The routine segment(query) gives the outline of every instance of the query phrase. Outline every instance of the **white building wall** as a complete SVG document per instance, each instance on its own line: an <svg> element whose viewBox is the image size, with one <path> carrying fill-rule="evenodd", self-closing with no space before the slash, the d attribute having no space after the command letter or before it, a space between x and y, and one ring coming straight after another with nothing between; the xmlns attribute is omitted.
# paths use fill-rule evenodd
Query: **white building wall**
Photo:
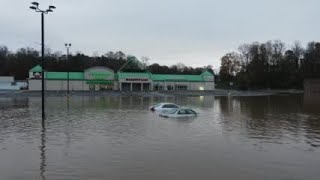
<svg viewBox="0 0 320 180"><path fill-rule="evenodd" d="M207 82L206 81L204 90L214 90L215 88L215 83L213 82Z"/></svg>
<svg viewBox="0 0 320 180"><path fill-rule="evenodd" d="M91 89L89 89L89 84L86 83L86 81L82 81L82 89L83 91L87 91Z"/></svg>
<svg viewBox="0 0 320 180"><path fill-rule="evenodd" d="M0 76L0 89L5 90L19 90L21 86L18 85L20 84L15 83L14 78L13 76Z"/></svg>
<svg viewBox="0 0 320 180"><path fill-rule="evenodd" d="M66 80L47 80L46 83L46 90L64 90L64 91L68 90L68 81ZM72 91L80 91L89 90L89 86L85 81L77 80L72 80L70 81L69 82L69 90Z"/></svg>
<svg viewBox="0 0 320 180"><path fill-rule="evenodd" d="M12 82L6 82L8 83L2 82L0 82L0 90L19 90L21 86L17 85L19 84L13 85L10 83Z"/></svg>
<svg viewBox="0 0 320 180"><path fill-rule="evenodd" d="M69 89L72 91L78 91L89 90L89 85L85 83L87 82L84 81L69 81Z"/></svg>
<svg viewBox="0 0 320 180"><path fill-rule="evenodd" d="M36 91L40 91L41 89L41 79L29 79L28 82L28 86L29 90Z"/></svg>
<svg viewBox="0 0 320 180"><path fill-rule="evenodd" d="M45 89L51 91L49 90L54 91L67 90L67 81L61 80L46 80L45 83ZM72 91L84 91L89 90L89 85L84 81L78 80L80 81L69 81L69 90ZM29 82L29 90L41 91L41 79L29 79L28 84Z"/></svg>
<svg viewBox="0 0 320 180"><path fill-rule="evenodd" d="M67 82L64 82L60 80L46 80L45 85L46 83L45 89L50 91L51 90L67 90Z"/></svg>
<svg viewBox="0 0 320 180"><path fill-rule="evenodd" d="M113 90L119 90L119 83L115 81L113 86Z"/></svg>
<svg viewBox="0 0 320 180"><path fill-rule="evenodd" d="M215 83L213 82L154 82L150 84L150 89L154 91L154 85L157 84L164 86L164 90L167 90L167 86L170 85L174 87L176 86L174 85L186 85L188 86L188 90L196 91L203 90L209 91L210 90L214 90L215 88ZM46 86L46 90L67 90L67 81L57 80L47 80L45 86ZM70 91L88 91L89 89L89 85L85 83L87 82L85 81L69 81L69 85ZM41 90L41 79L29 79L29 90ZM114 90L119 90L119 83L115 82L114 85Z"/></svg>
<svg viewBox="0 0 320 180"><path fill-rule="evenodd" d="M33 78L33 72L29 72L29 78Z"/></svg>
<svg viewBox="0 0 320 180"><path fill-rule="evenodd" d="M157 84L164 87L164 90L168 90L167 86L170 85L173 87L175 87L177 85L184 85L188 86L188 90L196 91L201 90L213 90L214 88L214 83L212 82L208 83L210 82L153 82L152 85L152 90L154 90L154 85Z"/></svg>
<svg viewBox="0 0 320 180"><path fill-rule="evenodd" d="M197 91L202 90L206 89L205 88L204 85L205 87L204 82L191 82L190 85L190 89L189 90Z"/></svg>
<svg viewBox="0 0 320 180"><path fill-rule="evenodd" d="M10 82L8 83L14 82L14 77L12 76L0 76L0 82L6 83Z"/></svg>
<svg viewBox="0 0 320 180"><path fill-rule="evenodd" d="M168 85L172 85L170 86L175 87L177 85L184 85L188 86L188 90L193 91L206 90L205 82L153 82L152 85L152 89L153 89L155 84L157 84L161 86L163 86L164 90L167 91L168 89Z"/></svg>

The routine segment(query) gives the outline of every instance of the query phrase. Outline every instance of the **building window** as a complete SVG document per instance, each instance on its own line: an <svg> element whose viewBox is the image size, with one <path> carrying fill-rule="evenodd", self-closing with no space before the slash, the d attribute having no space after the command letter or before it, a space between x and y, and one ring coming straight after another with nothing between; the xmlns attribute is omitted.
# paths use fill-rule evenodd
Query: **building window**
<svg viewBox="0 0 320 180"><path fill-rule="evenodd" d="M161 85L157 84L154 86L154 90L157 91L161 91L165 88Z"/></svg>
<svg viewBox="0 0 320 180"><path fill-rule="evenodd" d="M170 91L174 90L174 87L171 85L167 85L167 90Z"/></svg>
<svg viewBox="0 0 320 180"><path fill-rule="evenodd" d="M176 85L176 90L188 90L188 86L186 85Z"/></svg>
<svg viewBox="0 0 320 180"><path fill-rule="evenodd" d="M95 91L95 85L94 84L90 84L89 86L89 90L94 91Z"/></svg>

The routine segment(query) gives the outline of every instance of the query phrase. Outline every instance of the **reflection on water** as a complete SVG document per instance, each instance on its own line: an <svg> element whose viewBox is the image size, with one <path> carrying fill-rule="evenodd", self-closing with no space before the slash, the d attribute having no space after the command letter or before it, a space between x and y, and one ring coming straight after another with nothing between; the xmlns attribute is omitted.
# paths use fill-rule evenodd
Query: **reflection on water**
<svg viewBox="0 0 320 180"><path fill-rule="evenodd" d="M40 179L175 179L309 179L318 179L318 167L320 163L320 113L317 109L319 101L312 97L282 95L281 96L247 97L215 97L211 96L189 97L135 97L131 96L115 97L49 97L46 102L47 108L47 118L45 127L41 127L41 98L6 98L0 99L0 179L38 179L40 173ZM148 107L159 102L173 102L183 106L194 108L199 114L198 118L188 119L169 119L161 118L155 113L149 112Z"/></svg>
<svg viewBox="0 0 320 180"><path fill-rule="evenodd" d="M320 96L314 96L305 94L304 96L303 107L304 105L304 110L305 112L314 113L316 114L320 112Z"/></svg>
<svg viewBox="0 0 320 180"><path fill-rule="evenodd" d="M41 155L40 171L40 175L43 180L47 179L45 178L46 164L46 131L45 126L42 126L41 135L41 144L40 148L41 152L40 157Z"/></svg>

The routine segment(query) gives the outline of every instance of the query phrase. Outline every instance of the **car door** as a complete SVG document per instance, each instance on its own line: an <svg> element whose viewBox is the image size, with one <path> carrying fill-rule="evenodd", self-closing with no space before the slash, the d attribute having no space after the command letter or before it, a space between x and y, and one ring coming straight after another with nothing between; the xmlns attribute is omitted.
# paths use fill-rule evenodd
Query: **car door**
<svg viewBox="0 0 320 180"><path fill-rule="evenodd" d="M180 109L182 110L179 110L177 114L179 118L180 117L187 117L191 116L190 113L189 115L185 109Z"/></svg>

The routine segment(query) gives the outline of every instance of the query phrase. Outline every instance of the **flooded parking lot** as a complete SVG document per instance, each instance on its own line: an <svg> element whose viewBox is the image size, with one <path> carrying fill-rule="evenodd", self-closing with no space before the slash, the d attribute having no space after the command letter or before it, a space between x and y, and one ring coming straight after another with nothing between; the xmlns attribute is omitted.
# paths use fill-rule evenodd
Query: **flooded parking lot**
<svg viewBox="0 0 320 180"><path fill-rule="evenodd" d="M47 102L47 117L45 129L41 127L41 99L37 97L6 98L0 97L0 179L130 179L134 180L167 179L247 179L319 179L320 153L320 120L319 101L315 98L310 98L299 95L277 95L275 96L245 97L222 97L206 96L184 97L135 97L131 96L103 97L48 97ZM163 118L148 110L149 106L159 102L173 102L182 106L190 107L199 113L198 117L190 119L177 119Z"/></svg>

